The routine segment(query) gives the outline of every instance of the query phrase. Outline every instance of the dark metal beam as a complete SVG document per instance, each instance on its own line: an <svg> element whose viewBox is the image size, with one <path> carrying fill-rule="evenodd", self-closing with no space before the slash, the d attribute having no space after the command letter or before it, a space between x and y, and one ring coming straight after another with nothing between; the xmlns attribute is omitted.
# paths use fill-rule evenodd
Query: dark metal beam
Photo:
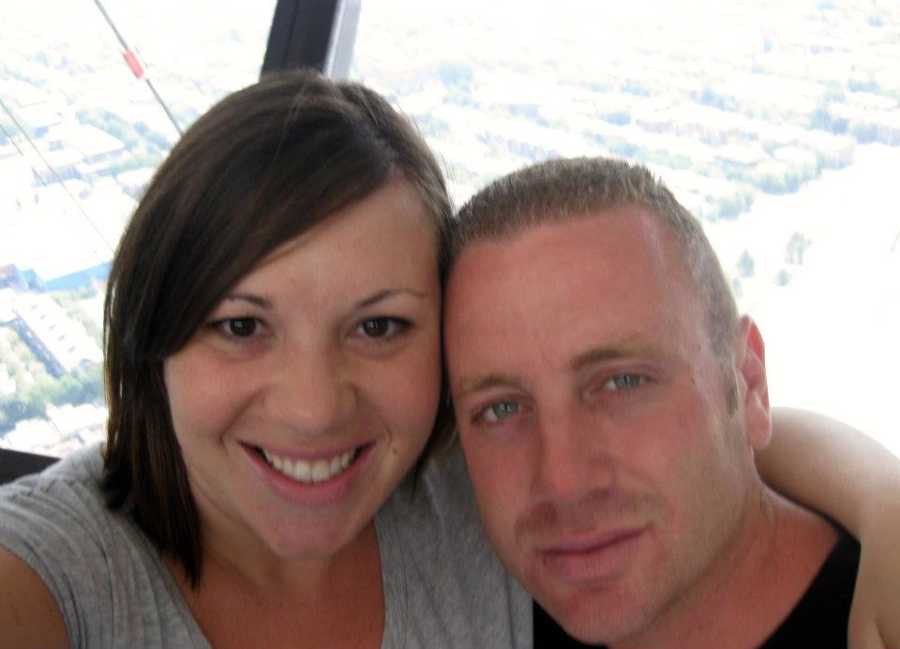
<svg viewBox="0 0 900 649"><path fill-rule="evenodd" d="M12 481L27 474L39 472L57 461L57 458L14 450L6 449L0 449L0 484Z"/></svg>
<svg viewBox="0 0 900 649"><path fill-rule="evenodd" d="M278 0L274 14L262 69L263 74L273 70L303 67L316 69L324 73L339 0Z"/></svg>

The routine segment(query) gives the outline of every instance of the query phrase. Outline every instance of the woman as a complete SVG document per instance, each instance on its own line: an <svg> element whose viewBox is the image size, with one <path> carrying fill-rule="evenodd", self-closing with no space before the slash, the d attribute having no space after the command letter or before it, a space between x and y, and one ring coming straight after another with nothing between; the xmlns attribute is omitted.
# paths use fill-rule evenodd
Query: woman
<svg viewBox="0 0 900 649"><path fill-rule="evenodd" d="M480 532L460 456L454 451L426 460L445 441L450 417L441 391L440 304L444 243L451 212L441 172L421 138L380 96L357 85L331 83L309 74L293 73L271 78L224 99L196 122L159 169L122 239L110 274L105 314L107 396L110 411L107 449L85 449L44 473L0 490L0 647L326 646L355 647L530 646L531 602L499 566Z"/></svg>

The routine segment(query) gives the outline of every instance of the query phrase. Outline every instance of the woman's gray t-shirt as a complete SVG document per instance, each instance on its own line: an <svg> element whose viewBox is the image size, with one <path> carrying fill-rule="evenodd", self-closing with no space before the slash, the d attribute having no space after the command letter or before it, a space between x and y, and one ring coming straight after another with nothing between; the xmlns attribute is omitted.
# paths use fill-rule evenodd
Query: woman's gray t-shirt
<svg viewBox="0 0 900 649"><path fill-rule="evenodd" d="M21 557L44 581L60 606L72 646L94 649L119 648L209 647L172 577L153 546L127 516L108 510L98 485L103 465L98 446L78 451L42 473L0 487L0 544ZM460 451L454 448L444 457L428 462L417 483L408 477L376 516L386 607L383 649L473 647L511 647L529 649L532 643L531 598L504 570L488 544L475 508L471 487Z"/></svg>

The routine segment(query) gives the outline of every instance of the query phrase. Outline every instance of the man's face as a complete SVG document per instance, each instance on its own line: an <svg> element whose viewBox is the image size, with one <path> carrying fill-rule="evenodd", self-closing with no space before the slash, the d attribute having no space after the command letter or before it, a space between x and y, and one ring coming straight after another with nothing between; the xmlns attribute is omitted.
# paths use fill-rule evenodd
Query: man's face
<svg viewBox="0 0 900 649"><path fill-rule="evenodd" d="M625 206L580 219L534 227L508 241L476 243L461 253L450 279L446 297L445 341L451 385L461 439L489 536L509 569L569 632L587 642L612 642L637 637L684 604L729 547L746 507L753 458L742 420L743 403L729 413L725 375L710 346L703 309L682 264L676 239L641 207ZM739 401L746 390L739 370L737 386ZM739 366L745 353L736 345Z"/></svg>

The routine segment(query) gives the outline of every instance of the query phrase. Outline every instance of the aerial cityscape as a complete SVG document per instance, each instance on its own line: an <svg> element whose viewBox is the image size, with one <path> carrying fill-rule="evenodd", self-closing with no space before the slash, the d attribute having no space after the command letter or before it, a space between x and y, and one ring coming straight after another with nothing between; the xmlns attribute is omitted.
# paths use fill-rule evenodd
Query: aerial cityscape
<svg viewBox="0 0 900 649"><path fill-rule="evenodd" d="M456 203L498 175L549 156L608 155L638 160L660 174L681 201L703 220L742 305L762 323L774 402L826 411L867 431L900 455L900 420L890 407L890 368L900 365L900 210L892 194L900 158L900 4L867 0L774 2L652 2L612 3L580 1L414 3L382 0L363 2L351 75L385 94L413 119L443 161ZM275 1L240 3L106 0L103 4L132 49L130 61L94 2L43 1L17 6L0 49L0 395L0 446L56 455L104 438L106 414L102 386L102 307L106 274L118 237L155 169L184 129L216 100L258 78Z"/></svg>

